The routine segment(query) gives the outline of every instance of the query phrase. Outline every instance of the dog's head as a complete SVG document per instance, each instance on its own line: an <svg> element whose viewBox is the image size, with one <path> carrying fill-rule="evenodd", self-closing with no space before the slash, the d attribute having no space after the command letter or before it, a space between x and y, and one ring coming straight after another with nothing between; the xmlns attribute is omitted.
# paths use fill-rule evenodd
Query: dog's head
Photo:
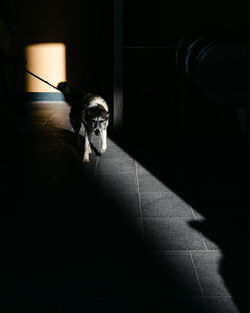
<svg viewBox="0 0 250 313"><path fill-rule="evenodd" d="M104 130L106 130L109 123L109 114L106 110L101 107L94 107L87 109L85 115L85 119L87 123L90 128L95 134L97 136Z"/></svg>

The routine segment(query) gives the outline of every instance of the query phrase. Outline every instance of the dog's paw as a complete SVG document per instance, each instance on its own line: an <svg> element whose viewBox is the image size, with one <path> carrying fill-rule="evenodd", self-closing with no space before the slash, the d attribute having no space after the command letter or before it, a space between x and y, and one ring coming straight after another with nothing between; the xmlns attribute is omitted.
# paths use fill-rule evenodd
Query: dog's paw
<svg viewBox="0 0 250 313"><path fill-rule="evenodd" d="M106 151L106 147L105 149L101 148L100 151L102 153L104 153Z"/></svg>
<svg viewBox="0 0 250 313"><path fill-rule="evenodd" d="M90 160L86 158L84 158L83 161L85 163L89 162Z"/></svg>

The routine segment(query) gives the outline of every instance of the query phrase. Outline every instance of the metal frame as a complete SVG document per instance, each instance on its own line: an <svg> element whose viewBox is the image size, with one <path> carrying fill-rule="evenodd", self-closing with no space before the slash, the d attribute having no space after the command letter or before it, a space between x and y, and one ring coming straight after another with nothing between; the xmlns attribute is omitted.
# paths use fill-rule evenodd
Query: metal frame
<svg viewBox="0 0 250 313"><path fill-rule="evenodd" d="M115 132L119 132L122 128L123 120L123 0L113 0L114 19L113 22L113 82L113 125Z"/></svg>

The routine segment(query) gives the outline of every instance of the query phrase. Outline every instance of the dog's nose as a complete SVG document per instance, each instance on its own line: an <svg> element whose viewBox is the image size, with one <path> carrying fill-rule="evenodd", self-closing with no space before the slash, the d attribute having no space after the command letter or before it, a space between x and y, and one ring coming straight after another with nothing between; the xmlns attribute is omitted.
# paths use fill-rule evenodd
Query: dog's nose
<svg viewBox="0 0 250 313"><path fill-rule="evenodd" d="M95 135L97 136L101 133L100 132L97 128L95 131Z"/></svg>

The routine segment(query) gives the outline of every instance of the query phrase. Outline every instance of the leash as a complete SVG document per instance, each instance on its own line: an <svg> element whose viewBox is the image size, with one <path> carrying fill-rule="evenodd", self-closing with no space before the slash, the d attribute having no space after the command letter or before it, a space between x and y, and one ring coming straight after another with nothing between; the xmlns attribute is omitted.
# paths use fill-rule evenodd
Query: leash
<svg viewBox="0 0 250 313"><path fill-rule="evenodd" d="M18 64L15 65L24 71L28 73L41 81L46 84L61 92L59 89L47 81L35 74L28 70L24 67ZM91 149L95 152L96 156L101 156L101 154L98 150L92 143L89 139L89 141ZM84 120L82 118L82 122L85 128L85 130L87 126Z"/></svg>
<svg viewBox="0 0 250 313"><path fill-rule="evenodd" d="M40 80L46 84L54 88L54 89L58 89L56 90L60 91L59 89L47 81L40 77L28 70L24 67L18 64L17 63L17 67L18 67L24 71L28 73L36 78Z"/></svg>
<svg viewBox="0 0 250 313"><path fill-rule="evenodd" d="M97 149L92 143L93 142L89 141L91 148L95 153L97 157L98 155L100 158L101 154Z"/></svg>

